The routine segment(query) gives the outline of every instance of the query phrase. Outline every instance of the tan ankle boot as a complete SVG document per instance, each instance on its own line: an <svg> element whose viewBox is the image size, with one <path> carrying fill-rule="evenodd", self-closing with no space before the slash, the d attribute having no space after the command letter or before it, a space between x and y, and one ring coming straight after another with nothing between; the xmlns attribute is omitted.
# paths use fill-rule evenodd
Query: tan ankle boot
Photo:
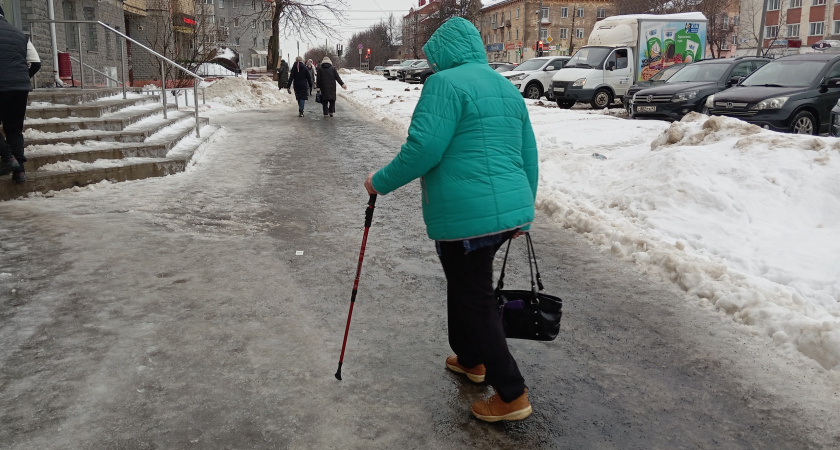
<svg viewBox="0 0 840 450"><path fill-rule="evenodd" d="M475 402L472 406L472 412L474 416L481 420L488 422L494 422L504 420L511 421L518 420L522 420L528 417L532 414L532 408L528 399L527 390L519 397L508 403L503 402L496 392L493 396L487 399Z"/></svg>
<svg viewBox="0 0 840 450"><path fill-rule="evenodd" d="M446 367L450 370L454 372L466 375L469 380L475 383L482 383L485 379L486 370L483 364L470 368L463 366L458 362L457 355L450 355L446 360Z"/></svg>

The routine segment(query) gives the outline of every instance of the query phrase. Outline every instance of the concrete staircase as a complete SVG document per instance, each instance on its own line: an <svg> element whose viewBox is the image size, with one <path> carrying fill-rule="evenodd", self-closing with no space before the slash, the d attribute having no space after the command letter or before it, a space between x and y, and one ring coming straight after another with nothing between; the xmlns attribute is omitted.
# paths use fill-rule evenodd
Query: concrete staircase
<svg viewBox="0 0 840 450"><path fill-rule="evenodd" d="M163 119L163 107L158 96L143 94L136 89L129 92L127 100L122 98L122 90L115 88L97 89L39 89L30 93L25 124L26 183L17 184L12 182L9 175L0 178L0 200L8 200L36 192L43 193L96 183L105 180L116 182L162 176L183 171L196 149L219 128L210 126L207 118L199 118L201 139L195 138L195 119L192 105L178 110L174 104L167 105L167 118Z"/></svg>

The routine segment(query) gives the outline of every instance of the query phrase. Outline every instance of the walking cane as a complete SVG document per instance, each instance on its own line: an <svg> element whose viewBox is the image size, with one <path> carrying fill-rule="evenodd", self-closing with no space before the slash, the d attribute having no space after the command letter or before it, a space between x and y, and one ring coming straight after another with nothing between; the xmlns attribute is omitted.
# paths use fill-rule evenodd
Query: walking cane
<svg viewBox="0 0 840 450"><path fill-rule="evenodd" d="M371 194L369 199L368 206L365 213L365 227L364 232L355 279L351 296L351 300L341 352L340 359L338 365L338 369L334 376L341 381L341 371L351 319L357 293L358 284L362 266L368 232L371 225L373 212L375 205L377 194Z"/></svg>

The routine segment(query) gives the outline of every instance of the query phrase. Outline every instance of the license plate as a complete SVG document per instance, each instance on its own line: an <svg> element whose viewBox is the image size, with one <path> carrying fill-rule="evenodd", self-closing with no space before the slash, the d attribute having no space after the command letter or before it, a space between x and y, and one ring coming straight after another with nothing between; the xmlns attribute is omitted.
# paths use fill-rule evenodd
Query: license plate
<svg viewBox="0 0 840 450"><path fill-rule="evenodd" d="M565 90L565 88L556 88L555 87L554 92L558 92L563 93Z"/></svg>
<svg viewBox="0 0 840 450"><path fill-rule="evenodd" d="M656 110L656 106L638 106L636 109L637 112L655 112Z"/></svg>

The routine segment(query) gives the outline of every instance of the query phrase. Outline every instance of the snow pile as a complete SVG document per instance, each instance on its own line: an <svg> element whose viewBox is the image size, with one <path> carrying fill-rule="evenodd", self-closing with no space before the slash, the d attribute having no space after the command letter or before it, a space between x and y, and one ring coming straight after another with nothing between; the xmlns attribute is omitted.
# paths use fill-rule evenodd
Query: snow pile
<svg viewBox="0 0 840 450"><path fill-rule="evenodd" d="M538 214L548 215L560 225L573 230L618 257L634 262L642 272L670 281L698 299L699 304L714 309L743 325L746 332L765 336L786 353L806 356L825 369L840 370L840 182L840 139L784 134L764 130L736 119L690 114L677 123L620 119L621 110L559 109L543 101L526 100L540 151L540 184L537 202ZM405 134L420 91L414 86L351 70L344 78L349 89L338 94L400 133Z"/></svg>
<svg viewBox="0 0 840 450"><path fill-rule="evenodd" d="M269 108L293 102L294 97L278 89L277 85L269 82L255 81L240 77L228 77L216 81L208 86L205 93L208 103L212 103L211 108L226 110L241 110L246 109Z"/></svg>

